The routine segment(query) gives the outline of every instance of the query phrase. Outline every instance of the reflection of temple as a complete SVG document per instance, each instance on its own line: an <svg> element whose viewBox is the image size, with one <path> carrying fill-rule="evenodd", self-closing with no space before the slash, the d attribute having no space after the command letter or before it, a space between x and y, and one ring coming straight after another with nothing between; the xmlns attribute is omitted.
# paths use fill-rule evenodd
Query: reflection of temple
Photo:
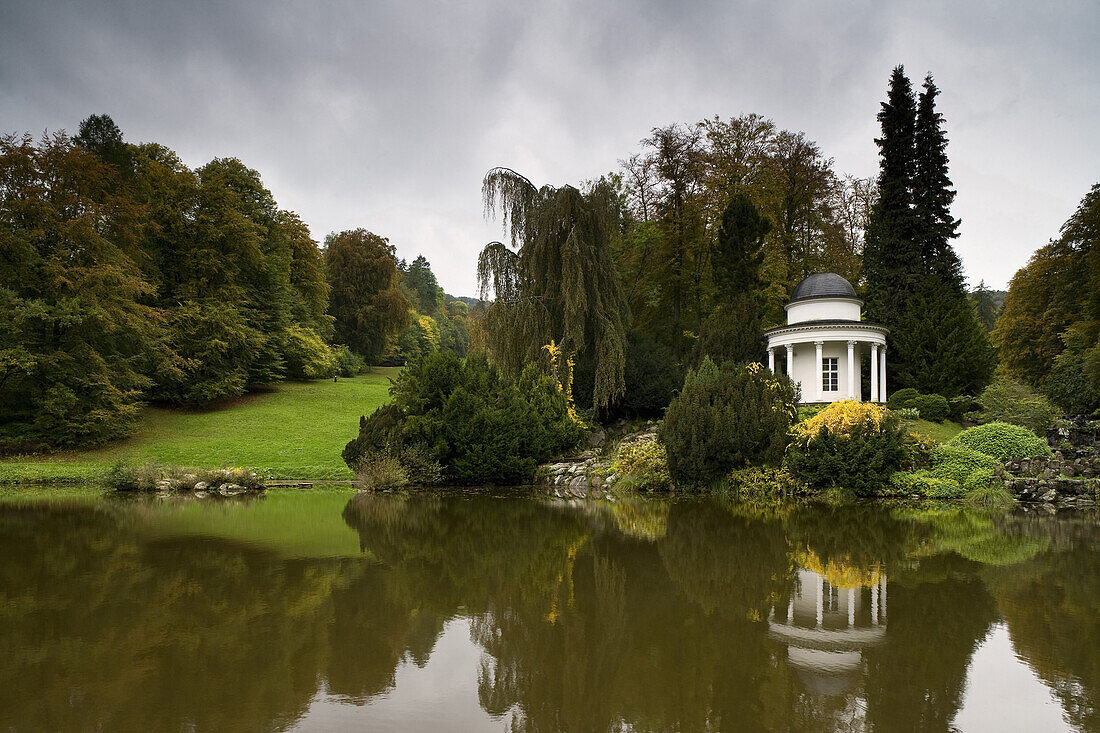
<svg viewBox="0 0 1100 733"><path fill-rule="evenodd" d="M855 581L841 581L835 586L823 575L808 569L799 569L784 616L773 607L768 615L769 636L786 644L788 662L808 691L827 696L839 695L848 689L860 671L863 649L881 642L885 636L887 598L885 573L877 570Z"/></svg>

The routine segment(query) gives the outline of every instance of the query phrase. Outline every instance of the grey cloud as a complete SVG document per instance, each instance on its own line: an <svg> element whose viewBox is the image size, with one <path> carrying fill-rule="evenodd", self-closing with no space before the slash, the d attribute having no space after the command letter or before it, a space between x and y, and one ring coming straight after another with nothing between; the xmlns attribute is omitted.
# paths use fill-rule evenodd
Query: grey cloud
<svg viewBox="0 0 1100 733"><path fill-rule="evenodd" d="M1100 13L1090 1L1042 7L1029 3L623 2L479 3L44 2L5 3L0 31L0 111L5 131L72 128L93 111L111 113L131 141L156 140L178 151L191 166L219 155L236 155L261 172L280 204L301 214L319 240L330 231L361 225L391 238L404 257L425 253L450 293L473 294L476 252L500 231L481 217L479 178L492 165L511 165L541 184L576 182L612 170L655 125L756 111L815 139L843 172L872 176L876 171L875 117L891 66L903 62L916 83L930 69L941 87L963 235L957 243L969 276L1001 287L1034 249L1051 237L1100 173L1096 43Z"/></svg>

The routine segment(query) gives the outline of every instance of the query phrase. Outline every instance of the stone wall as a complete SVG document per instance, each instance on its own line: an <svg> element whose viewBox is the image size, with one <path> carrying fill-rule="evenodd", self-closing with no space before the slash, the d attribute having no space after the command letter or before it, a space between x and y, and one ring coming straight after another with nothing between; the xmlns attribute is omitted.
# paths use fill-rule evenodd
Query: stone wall
<svg viewBox="0 0 1100 733"><path fill-rule="evenodd" d="M1009 460L995 470L995 480L1002 480L1007 491L1022 501L1059 502L1065 504L1093 504L1100 495L1100 455L1089 447L1063 451L1058 449L1052 456L1039 456L1031 458Z"/></svg>

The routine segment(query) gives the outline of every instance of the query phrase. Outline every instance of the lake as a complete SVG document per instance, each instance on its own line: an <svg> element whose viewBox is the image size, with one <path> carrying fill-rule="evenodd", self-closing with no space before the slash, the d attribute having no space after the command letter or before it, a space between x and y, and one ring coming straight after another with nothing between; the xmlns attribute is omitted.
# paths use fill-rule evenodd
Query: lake
<svg viewBox="0 0 1100 733"><path fill-rule="evenodd" d="M712 731L1072 731L1100 731L1100 514L1031 508L991 515L951 506L797 504L761 507L706 499L571 502L521 495L358 495L346 490L275 490L252 500L208 502L103 496L85 490L0 493L0 731Z"/></svg>

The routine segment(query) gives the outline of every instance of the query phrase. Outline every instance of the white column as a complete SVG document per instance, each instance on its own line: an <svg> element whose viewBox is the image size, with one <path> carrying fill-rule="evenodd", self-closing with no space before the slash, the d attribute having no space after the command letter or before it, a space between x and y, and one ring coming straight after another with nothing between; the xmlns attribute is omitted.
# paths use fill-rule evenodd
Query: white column
<svg viewBox="0 0 1100 733"><path fill-rule="evenodd" d="M855 622L855 588L848 588L848 595L847 603L848 607L848 621L849 627L853 627Z"/></svg>
<svg viewBox="0 0 1100 733"><path fill-rule="evenodd" d="M786 375L793 380L793 358L794 348L793 344L786 344Z"/></svg>
<svg viewBox="0 0 1100 733"><path fill-rule="evenodd" d="M793 592L789 600L787 612L787 625L793 624L794 599Z"/></svg>
<svg viewBox="0 0 1100 733"><path fill-rule="evenodd" d="M822 576L817 584L816 609L816 625L819 629L823 623L823 612L824 590L825 579Z"/></svg>
<svg viewBox="0 0 1100 733"><path fill-rule="evenodd" d="M775 351L774 347L770 347L767 349L768 355L768 366L769 370L773 373L775 372Z"/></svg>
<svg viewBox="0 0 1100 733"><path fill-rule="evenodd" d="M850 399L857 399L855 391L856 379L855 381L856 363L854 354L856 341L850 340L847 343L847 349L848 397Z"/></svg>
<svg viewBox="0 0 1100 733"><path fill-rule="evenodd" d="M823 371L822 367L823 355L823 341L815 341L816 357L816 365L815 369L816 375L816 385L817 402L824 402L823 381Z"/></svg>
<svg viewBox="0 0 1100 733"><path fill-rule="evenodd" d="M881 586L880 596L881 600L882 614L884 622L886 621L887 613L887 577L885 571L882 571L880 584Z"/></svg>
<svg viewBox="0 0 1100 733"><path fill-rule="evenodd" d="M872 342L870 354L870 366L871 392L870 399L873 403L879 401L878 379L879 373L879 345Z"/></svg>
<svg viewBox="0 0 1100 733"><path fill-rule="evenodd" d="M871 602L872 624L876 626L878 625L878 596L879 587L877 583L871 586Z"/></svg>
<svg viewBox="0 0 1100 733"><path fill-rule="evenodd" d="M886 361L886 346L883 344L881 352L881 364L880 387L881 391L880 396L881 401L885 403L888 395L887 390L886 376L887 372Z"/></svg>

